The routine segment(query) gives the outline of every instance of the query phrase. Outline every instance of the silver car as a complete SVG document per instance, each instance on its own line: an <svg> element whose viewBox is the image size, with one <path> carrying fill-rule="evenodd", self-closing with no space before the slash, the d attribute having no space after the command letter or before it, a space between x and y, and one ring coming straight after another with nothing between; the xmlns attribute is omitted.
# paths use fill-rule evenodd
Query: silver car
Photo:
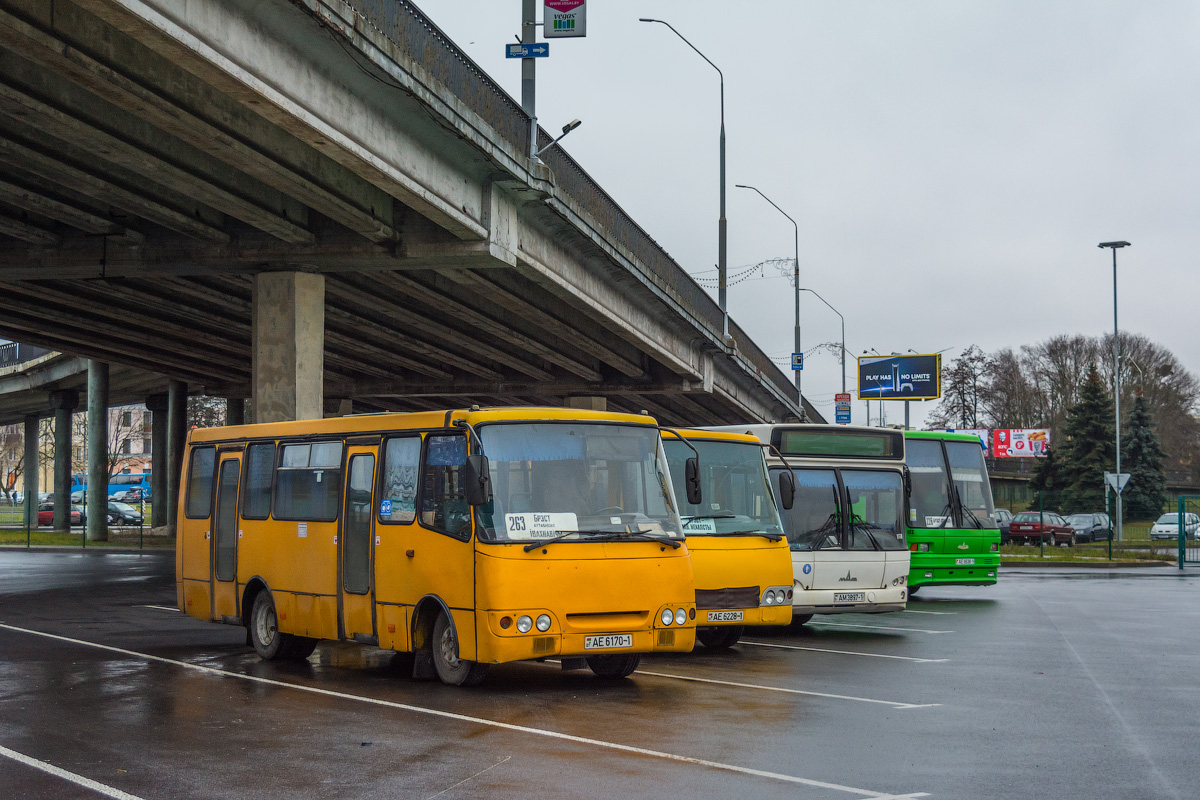
<svg viewBox="0 0 1200 800"><path fill-rule="evenodd" d="M1150 536L1151 540L1162 539L1177 539L1179 532L1179 512L1172 512L1161 515L1150 528ZM1200 539L1200 516L1195 513L1184 512L1184 530L1187 538Z"/></svg>

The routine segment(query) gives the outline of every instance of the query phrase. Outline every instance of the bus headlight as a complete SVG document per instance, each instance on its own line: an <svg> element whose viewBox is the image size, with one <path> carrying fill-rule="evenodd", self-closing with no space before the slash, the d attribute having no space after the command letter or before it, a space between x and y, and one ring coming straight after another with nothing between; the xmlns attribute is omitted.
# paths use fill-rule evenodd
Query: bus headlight
<svg viewBox="0 0 1200 800"><path fill-rule="evenodd" d="M543 632L547 631L551 625L551 620L548 615L542 614L537 617L536 622L537 631Z"/></svg>
<svg viewBox="0 0 1200 800"><path fill-rule="evenodd" d="M522 615L517 619L516 626L518 631L525 634L531 630L533 623L532 619L527 615Z"/></svg>
<svg viewBox="0 0 1200 800"><path fill-rule="evenodd" d="M925 553L929 551L930 547L928 543L920 543L917 552Z"/></svg>
<svg viewBox="0 0 1200 800"><path fill-rule="evenodd" d="M668 608L662 611L661 616L662 625L670 626L674 620L674 612Z"/></svg>
<svg viewBox="0 0 1200 800"><path fill-rule="evenodd" d="M992 543L990 548L992 553L993 552L998 552L999 544L997 543Z"/></svg>
<svg viewBox="0 0 1200 800"><path fill-rule="evenodd" d="M764 596L764 605L775 605L775 594L774 590L768 590Z"/></svg>
<svg viewBox="0 0 1200 800"><path fill-rule="evenodd" d="M683 609L677 609L674 614L674 620L677 625L684 625L687 621L687 612Z"/></svg>

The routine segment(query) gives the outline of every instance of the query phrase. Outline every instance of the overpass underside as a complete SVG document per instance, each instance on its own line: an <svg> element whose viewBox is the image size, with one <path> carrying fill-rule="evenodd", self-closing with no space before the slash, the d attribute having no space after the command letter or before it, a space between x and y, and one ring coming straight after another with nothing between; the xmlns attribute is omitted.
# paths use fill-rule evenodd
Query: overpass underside
<svg viewBox="0 0 1200 800"><path fill-rule="evenodd" d="M604 397L610 410L648 411L673 424L709 424L793 417L798 412L790 382L734 324L734 351L722 344L720 312L710 298L565 154L553 150L542 164L528 157L529 118L410 4L393 0L278 0L253 4L228 0L0 0L0 336L187 383L190 392L258 400L283 385L307 384L325 410L418 410L470 404L563 404L573 397Z"/></svg>

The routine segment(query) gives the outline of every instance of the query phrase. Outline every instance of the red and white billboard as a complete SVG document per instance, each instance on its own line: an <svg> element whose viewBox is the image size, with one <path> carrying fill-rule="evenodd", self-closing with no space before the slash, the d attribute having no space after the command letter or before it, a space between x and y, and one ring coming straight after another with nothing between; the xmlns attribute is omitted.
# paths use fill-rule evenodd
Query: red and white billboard
<svg viewBox="0 0 1200 800"><path fill-rule="evenodd" d="M1044 457L1050 442L1050 431L1046 429L993 429L992 434L993 444L990 455L994 457Z"/></svg>

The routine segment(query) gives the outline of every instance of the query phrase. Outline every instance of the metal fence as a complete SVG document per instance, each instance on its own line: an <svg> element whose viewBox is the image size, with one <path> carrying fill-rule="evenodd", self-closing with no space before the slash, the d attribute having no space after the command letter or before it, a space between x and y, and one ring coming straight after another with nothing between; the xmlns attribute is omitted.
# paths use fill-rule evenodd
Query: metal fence
<svg viewBox="0 0 1200 800"><path fill-rule="evenodd" d="M520 106L414 4L408 0L347 0L350 6L392 43L456 96L518 153L528 153L530 119ZM723 325L719 305L678 265L660 245L617 204L584 169L559 146L540 157L553 171L557 192L595 220L608 236L627 250L635 260L646 266L652 281L675 296L702 324L719 333ZM791 379L731 321L729 330L738 342L741 354L760 375L788 397L794 390ZM539 126L539 147L549 144L554 138Z"/></svg>

